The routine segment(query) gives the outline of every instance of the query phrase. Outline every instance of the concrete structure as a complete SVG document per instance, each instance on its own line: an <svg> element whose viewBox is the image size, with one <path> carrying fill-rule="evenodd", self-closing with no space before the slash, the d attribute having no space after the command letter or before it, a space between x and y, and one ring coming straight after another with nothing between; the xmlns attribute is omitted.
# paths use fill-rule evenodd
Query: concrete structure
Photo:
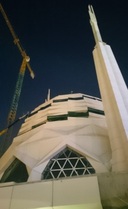
<svg viewBox="0 0 128 209"><path fill-rule="evenodd" d="M57 184L62 187L61 183L62 181L65 189L64 192L69 190L68 185L72 184L77 186L81 185L81 190L76 190L72 187L69 195L70 199L66 200L65 204L75 208L75 205L81 205L80 208L87 206L91 208L102 208L100 201L100 198L98 184L96 173L105 173L109 171L111 167L110 163L111 155L111 151L102 103L100 99L79 93L75 94L61 95L47 101L36 108L31 112L29 116L22 125L17 137L14 139L12 144L0 160L1 185L6 187L5 190L9 190L9 194L11 195L11 206L5 207L5 209L16 208L17 204L12 205L15 201L15 191L18 187L21 192L24 186L15 184L11 186L6 183L12 181L19 183L23 182L27 182L25 187L30 188L32 187L33 194L35 197L35 191L33 191L36 184L32 185L29 182L38 182L37 185L43 185L40 192L43 193L43 187L48 184L50 184L50 191L53 191L52 187ZM51 199L52 195L51 194L47 207L55 207L54 201ZM62 199L63 193L59 192L57 197ZM21 205L21 208L30 208L29 204L25 206ZM56 180L62 178L62 180L56 182ZM54 180L54 183L50 180L50 178ZM89 193L95 194L90 196ZM88 176L86 180L84 176ZM90 185L92 181L94 185ZM48 180L51 182L45 183ZM81 191L83 194L83 201L82 196ZM12 196L14 196L14 200L13 200ZM42 204L40 207L44 207ZM83 188L83 193L82 190L82 184Z"/></svg>
<svg viewBox="0 0 128 209"><path fill-rule="evenodd" d="M102 40L95 15L92 6L89 6L90 21L94 35L95 40L96 44L93 54L99 86L104 107L106 118L111 146L112 152L112 171L120 172L127 171L128 171L128 125L127 121L128 117L128 90L125 83L113 53L110 46L104 43Z"/></svg>
<svg viewBox="0 0 128 209"><path fill-rule="evenodd" d="M128 177L127 173L121 174L111 173L111 149L104 112L102 102L99 98L79 93L77 94L61 95L47 101L36 108L31 112L29 116L22 125L17 136L10 147L0 160L0 172L1 176L0 193L0 201L2 205L2 209L12 209L19 208L19 204L21 209L40 208L53 208L57 207L72 208L87 208L98 209L102 208L101 202L106 206L116 195L116 202L121 205L125 206L128 184ZM63 198L68 191L68 198ZM120 196L124 201L120 200ZM56 184L58 185L56 190Z"/></svg>
<svg viewBox="0 0 128 209"><path fill-rule="evenodd" d="M76 208L85 209L100 209L102 208L100 200L99 191L97 182L97 178L94 176L90 177L74 178L67 179L63 179L55 181L50 180L48 181L44 181L34 182L23 184L8 184L0 187L0 205L1 209L53 209L51 208L58 209L78 209Z"/></svg>
<svg viewBox="0 0 128 209"><path fill-rule="evenodd" d="M128 102L127 97L127 89L110 47L103 42L99 31L95 15L92 7L90 5L89 10L93 32L96 42L96 46L93 52L97 75L103 101L103 104L101 99L80 93L74 94L59 95L51 100L48 95L48 100L34 109L22 125L17 136L14 139L12 144L0 160L0 177L1 181L0 188L0 205L2 209L21 209L66 208L97 209L124 208L128 208L128 177L127 168L128 170L127 152L128 148L127 135L128 126L126 122L127 116L127 107Z"/></svg>
<svg viewBox="0 0 128 209"><path fill-rule="evenodd" d="M108 136L106 123L103 108L102 103L100 99L79 93L79 94L60 95L44 103L31 112L29 116L22 125L18 135L13 141L12 145L10 147L1 159L0 171L2 171L8 168L8 167L14 160L15 157L25 164L28 174L28 181L42 180L42 174L44 170L49 163L51 158L53 162L53 159L59 154L69 152L65 150L68 149L81 155L85 157L88 162L92 165L92 171L88 171L88 174L93 173L97 173L108 172L111 168L110 159L111 161L111 150ZM65 177L64 172L60 177ZM58 165L60 161L59 161L56 166L61 167L61 165ZM68 163L71 164L71 159ZM71 174L72 177L76 174ZM73 164L73 170L75 167Z"/></svg>

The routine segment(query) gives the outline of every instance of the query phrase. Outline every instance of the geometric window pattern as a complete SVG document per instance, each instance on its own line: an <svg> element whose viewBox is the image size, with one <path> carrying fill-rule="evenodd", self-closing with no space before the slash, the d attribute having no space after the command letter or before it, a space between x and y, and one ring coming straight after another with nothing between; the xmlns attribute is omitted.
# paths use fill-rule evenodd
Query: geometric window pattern
<svg viewBox="0 0 128 209"><path fill-rule="evenodd" d="M65 148L65 149L51 159L48 164L44 170L42 174L42 179L57 179L63 177L68 177L77 176L81 175L94 174L95 172L94 168L92 166L86 158L76 152L75 152L68 148Z"/></svg>

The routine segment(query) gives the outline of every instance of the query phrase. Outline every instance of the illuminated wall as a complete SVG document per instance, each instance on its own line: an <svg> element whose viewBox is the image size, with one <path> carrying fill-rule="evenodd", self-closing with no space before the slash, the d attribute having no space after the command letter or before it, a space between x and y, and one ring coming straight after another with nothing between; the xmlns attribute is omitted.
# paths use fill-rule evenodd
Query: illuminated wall
<svg viewBox="0 0 128 209"><path fill-rule="evenodd" d="M79 93L79 94L60 95L42 104L33 110L22 125L17 137L16 137L8 150L1 159L0 168L1 173L3 173L1 177L1 182L16 181L14 182L34 181L38 181L45 178L52 178L54 179L64 177L68 177L98 173L109 172L111 168L111 150L108 136L107 129L103 107L100 99ZM52 165L53 161L58 161ZM23 175L21 179L20 172ZM64 159L61 161L62 155ZM49 175L45 174L49 171ZM66 154L66 151L70 155ZM52 172L49 170L52 169Z"/></svg>
<svg viewBox="0 0 128 209"><path fill-rule="evenodd" d="M59 209L79 209L77 208L84 209L102 209L102 207L100 201L99 189L98 188L97 177L93 176L89 177L66 179L48 181L45 181L22 184L16 184L12 183L12 185L6 184L3 188L1 183L0 190L0 208L3 209L40 209L45 208L50 209L54 208Z"/></svg>

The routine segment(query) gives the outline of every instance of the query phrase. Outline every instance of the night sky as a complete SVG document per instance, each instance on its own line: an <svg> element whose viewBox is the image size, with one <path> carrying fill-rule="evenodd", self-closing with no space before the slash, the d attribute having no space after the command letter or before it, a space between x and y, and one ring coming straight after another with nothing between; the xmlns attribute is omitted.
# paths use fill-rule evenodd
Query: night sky
<svg viewBox="0 0 128 209"><path fill-rule="evenodd" d="M108 0L106 1L90 0L24 0L20 1L16 0L0 0L3 6L18 37L19 37L21 44L31 59L30 64L35 74L35 79L32 80L27 69L25 76L18 108L17 117L31 111L37 106L44 102L47 96L47 92L50 87L51 91L51 97L52 97L62 94L67 94L72 92L77 93L82 93L95 96L100 97L94 65L92 54L95 44L91 27L89 22L88 7L89 4L93 5L94 10L96 15L103 40L105 42L111 46L115 55L127 85L128 83L128 56L127 52L128 40L128 14L127 1L118 1ZM12 36L1 14L0 16L0 130L6 127L7 118L17 79L18 74L22 60L22 58L16 46L14 45Z"/></svg>

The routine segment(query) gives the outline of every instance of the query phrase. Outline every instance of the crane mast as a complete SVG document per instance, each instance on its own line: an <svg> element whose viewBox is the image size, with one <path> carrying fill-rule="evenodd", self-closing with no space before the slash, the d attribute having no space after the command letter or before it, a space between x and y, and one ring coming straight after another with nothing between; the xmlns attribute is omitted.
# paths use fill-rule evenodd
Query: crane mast
<svg viewBox="0 0 128 209"><path fill-rule="evenodd" d="M16 119L16 114L18 106L20 96L21 92L21 89L23 82L25 72L26 64L27 61L26 58L23 58L23 59L20 69L17 81L16 83L15 92L13 96L13 97L10 110L8 117L8 125L10 125L13 121L14 123L15 117Z"/></svg>
<svg viewBox="0 0 128 209"><path fill-rule="evenodd" d="M31 77L34 78L34 73L29 63L30 59L28 55L27 55L25 51L22 47L19 39L16 35L14 30L3 8L1 4L0 5L0 11L10 31L13 38L14 43L17 47L20 53L23 58L22 62L18 76L18 78L16 84L15 90L12 101L10 109L7 120L7 126L10 126L14 121L16 117L17 107L18 109L18 104L22 88L23 81L25 73L26 67L28 68ZM6 135L9 135L8 132L8 129L6 129L1 132L3 135L6 131L7 133ZM9 136L7 136L4 138L9 140ZM8 143L8 146L12 143L10 142L5 142Z"/></svg>

